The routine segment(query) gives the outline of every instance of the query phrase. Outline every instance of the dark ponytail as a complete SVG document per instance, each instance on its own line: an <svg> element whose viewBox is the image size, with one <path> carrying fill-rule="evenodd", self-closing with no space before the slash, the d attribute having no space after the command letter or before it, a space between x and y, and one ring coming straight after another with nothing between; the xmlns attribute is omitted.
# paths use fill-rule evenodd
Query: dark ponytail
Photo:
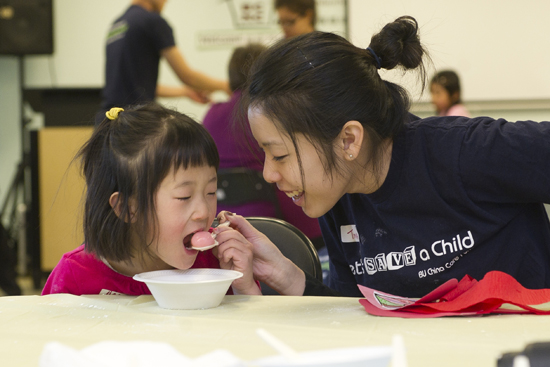
<svg viewBox="0 0 550 367"><path fill-rule="evenodd" d="M378 73L378 61L382 68L389 69L400 67L407 69L419 68L424 86L425 74L423 60L425 52L419 40L417 22L413 17L404 16L387 25L377 34L372 37L370 50L356 47L342 37L331 33L314 32L281 41L265 51L253 65L243 100L246 107L259 107L264 115L272 120L296 143L295 137L297 133L303 134L312 142L324 159L325 169L329 176L340 169L332 145L346 122L356 120L362 124L368 134L369 158L377 168L381 144L384 140L393 138L407 123L410 104L408 93L400 86L381 79Z"/></svg>
<svg viewBox="0 0 550 367"><path fill-rule="evenodd" d="M387 69L392 69L399 65L407 69L413 69L422 65L422 60L425 52L420 42L418 34L418 25L415 19L409 16L403 16L388 24L377 34L372 37L369 47L373 49L382 60L381 67Z"/></svg>

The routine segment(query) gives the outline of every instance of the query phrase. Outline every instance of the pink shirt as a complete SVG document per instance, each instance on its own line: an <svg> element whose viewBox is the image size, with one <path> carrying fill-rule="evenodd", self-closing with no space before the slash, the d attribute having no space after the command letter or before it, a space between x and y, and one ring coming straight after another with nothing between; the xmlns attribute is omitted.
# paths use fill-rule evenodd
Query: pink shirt
<svg viewBox="0 0 550 367"><path fill-rule="evenodd" d="M135 280L131 277L123 275L113 270L94 255L85 251L83 244L77 248L65 254L53 270L48 278L41 295L57 293L67 293L75 295L92 294L121 294L137 296L151 294L146 284ZM198 254L195 262L191 268L220 268L218 259L212 254L211 249Z"/></svg>
<svg viewBox="0 0 550 367"><path fill-rule="evenodd" d="M441 113L440 116L460 116L471 117L470 113L469 112L464 105L460 104L458 104L451 106L445 113Z"/></svg>

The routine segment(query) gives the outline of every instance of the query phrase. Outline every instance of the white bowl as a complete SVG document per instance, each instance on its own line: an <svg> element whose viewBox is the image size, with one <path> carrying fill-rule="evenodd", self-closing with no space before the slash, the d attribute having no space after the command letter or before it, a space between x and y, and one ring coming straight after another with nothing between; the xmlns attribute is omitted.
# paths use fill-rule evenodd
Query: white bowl
<svg viewBox="0 0 550 367"><path fill-rule="evenodd" d="M196 269L176 270L165 270L155 271L137 274L133 278L138 281L145 282L160 307L170 309L203 309L217 307L221 302L233 280L238 279L244 275L240 272L231 270L217 269Z"/></svg>
<svg viewBox="0 0 550 367"><path fill-rule="evenodd" d="M283 367L297 366L306 367L387 367L390 362L392 354L392 348L388 346L380 347L367 347L341 348L298 353L297 358L293 359L288 358L282 355L273 356L254 361L253 365L263 367L274 367L278 366Z"/></svg>

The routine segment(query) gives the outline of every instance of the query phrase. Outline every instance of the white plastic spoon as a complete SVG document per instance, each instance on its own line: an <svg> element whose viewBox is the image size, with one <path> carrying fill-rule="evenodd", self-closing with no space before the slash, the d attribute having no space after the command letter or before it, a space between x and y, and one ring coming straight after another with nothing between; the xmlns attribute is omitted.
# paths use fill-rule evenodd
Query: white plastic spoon
<svg viewBox="0 0 550 367"><path fill-rule="evenodd" d="M282 355L286 358L291 361L296 361L300 358L299 354L286 344L264 329L260 328L255 331L265 342Z"/></svg>

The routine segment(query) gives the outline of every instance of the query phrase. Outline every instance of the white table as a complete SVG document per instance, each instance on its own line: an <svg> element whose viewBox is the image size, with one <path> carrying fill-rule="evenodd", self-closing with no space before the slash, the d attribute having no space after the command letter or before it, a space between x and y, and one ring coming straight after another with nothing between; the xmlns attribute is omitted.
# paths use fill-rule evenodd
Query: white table
<svg viewBox="0 0 550 367"><path fill-rule="evenodd" d="M462 317L427 319L410 319L375 317L367 314L356 298L264 296L226 296L219 307L206 310L168 310L160 308L151 296L78 296L59 294L56 295L0 297L0 366L37 366L44 346L48 341L57 341L77 349L105 340L149 340L169 343L184 355L194 358L218 349L226 349L241 359L250 360L276 354L254 331L258 328L264 328L299 352L327 348L390 345L393 334L402 334L407 350L409 367L452 366L495 366L498 357L502 352L520 350L529 342L550 341L550 316L538 316L496 315L480 317Z"/></svg>

